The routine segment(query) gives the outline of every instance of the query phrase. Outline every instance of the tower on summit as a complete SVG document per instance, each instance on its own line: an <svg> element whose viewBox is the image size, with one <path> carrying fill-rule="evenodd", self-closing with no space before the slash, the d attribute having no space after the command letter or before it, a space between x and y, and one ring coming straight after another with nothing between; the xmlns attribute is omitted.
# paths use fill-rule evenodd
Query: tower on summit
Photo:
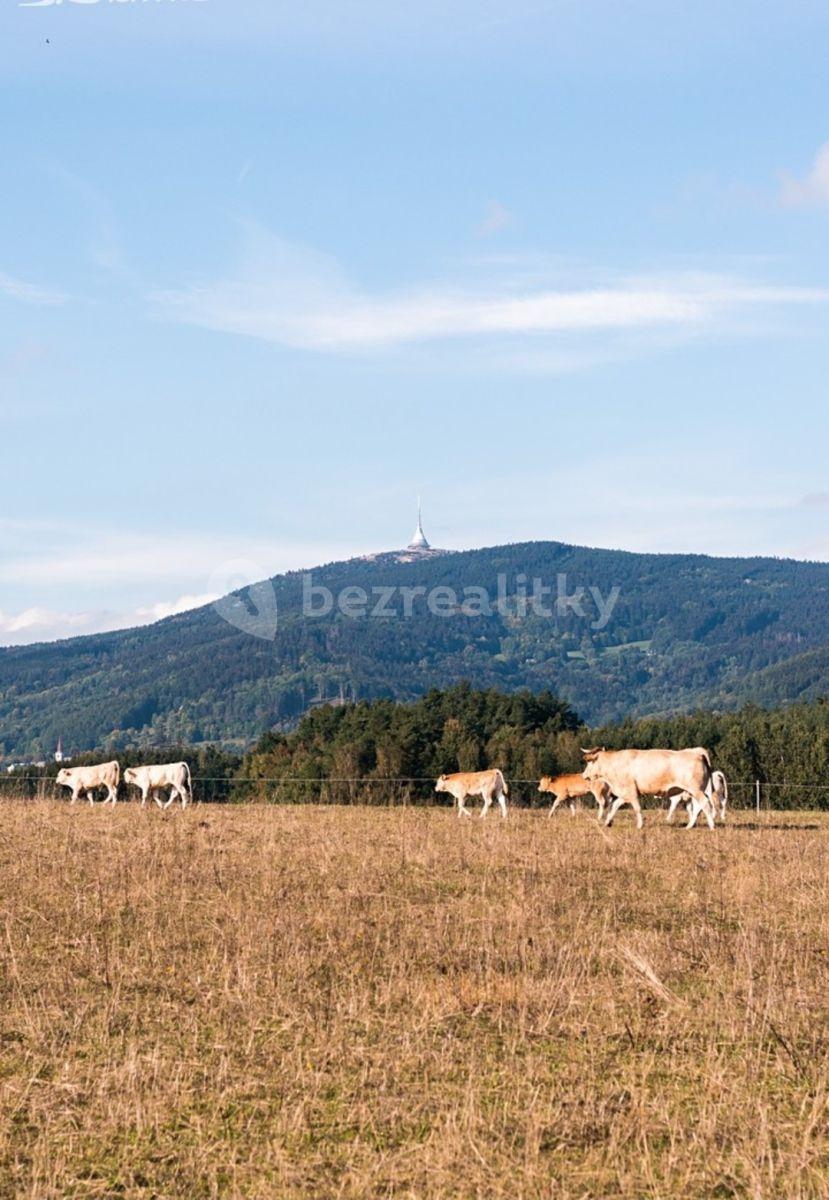
<svg viewBox="0 0 829 1200"><path fill-rule="evenodd" d="M421 499L418 496L418 517L416 530L411 541L407 547L408 550L415 551L427 551L431 549L430 545L427 540L422 527Z"/></svg>

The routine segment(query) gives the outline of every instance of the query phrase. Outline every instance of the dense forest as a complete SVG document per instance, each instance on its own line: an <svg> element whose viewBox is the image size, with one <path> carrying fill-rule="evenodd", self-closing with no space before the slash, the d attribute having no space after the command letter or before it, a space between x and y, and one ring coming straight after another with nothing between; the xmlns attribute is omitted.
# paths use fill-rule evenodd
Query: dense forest
<svg viewBox="0 0 829 1200"><path fill-rule="evenodd" d="M593 724L704 708L735 709L755 698L768 706L829 694L829 565L770 559L723 559L684 555L642 555L544 542L513 545L402 562L394 554L330 565L314 570L312 580L341 598L346 588L363 587L372 599L384 588L393 594L380 615L345 615L340 607L310 617L303 609L303 574L279 575L269 583L279 614L274 637L252 636L207 607L169 618L150 627L89 636L53 644L0 649L0 760L47 758L60 738L70 752L213 742L240 752L265 731L293 729L303 715L330 700L414 700L431 690L469 680L474 688L556 693ZM522 594L537 578L557 596L576 598L541 615L522 603ZM457 599L435 614L420 593L406 610L405 590L450 589ZM507 603L487 611L466 599L466 588L497 596L501 586ZM232 600L243 618L254 605L247 593ZM596 598L617 598L605 621Z"/></svg>

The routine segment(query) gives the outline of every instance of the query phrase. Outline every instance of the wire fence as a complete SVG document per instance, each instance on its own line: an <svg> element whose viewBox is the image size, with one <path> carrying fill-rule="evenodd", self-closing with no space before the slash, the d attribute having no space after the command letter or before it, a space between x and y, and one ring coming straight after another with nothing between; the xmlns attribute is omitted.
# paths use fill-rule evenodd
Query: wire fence
<svg viewBox="0 0 829 1200"><path fill-rule="evenodd" d="M362 805L372 806L429 805L444 807L454 803L446 793L434 793L434 777L263 777L252 779L230 776L194 776L192 780L194 801L204 803L244 803ZM829 783L774 780L729 779L729 807L741 810L769 811L780 810L829 810ZM0 774L0 798L48 799L68 798L69 792L65 785L59 785L53 774ZM548 808L552 797L538 792L538 779L509 778L508 783L510 805L529 808ZM138 801L141 795L135 787L126 785L121 781L118 800ZM662 807L663 801L658 798L646 798L645 807ZM585 804L593 803L587 796Z"/></svg>

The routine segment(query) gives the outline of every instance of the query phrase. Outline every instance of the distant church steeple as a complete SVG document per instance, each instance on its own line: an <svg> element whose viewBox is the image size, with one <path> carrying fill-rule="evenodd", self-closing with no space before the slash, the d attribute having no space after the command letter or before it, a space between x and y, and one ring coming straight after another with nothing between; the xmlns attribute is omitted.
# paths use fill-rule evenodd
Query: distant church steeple
<svg viewBox="0 0 829 1200"><path fill-rule="evenodd" d="M59 738L54 756L54 761L59 764L63 762L64 758L62 747L62 740L63 739Z"/></svg>
<svg viewBox="0 0 829 1200"><path fill-rule="evenodd" d="M407 548L410 550L427 550L431 549L423 531L422 524L421 500L418 496L418 518L416 530L412 539Z"/></svg>

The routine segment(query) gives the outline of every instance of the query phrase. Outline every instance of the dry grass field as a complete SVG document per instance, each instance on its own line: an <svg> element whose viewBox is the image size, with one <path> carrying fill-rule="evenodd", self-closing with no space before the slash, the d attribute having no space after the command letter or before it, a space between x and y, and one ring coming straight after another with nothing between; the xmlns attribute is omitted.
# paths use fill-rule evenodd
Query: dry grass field
<svg viewBox="0 0 829 1200"><path fill-rule="evenodd" d="M16 1198L401 1197L826 1197L829 1193L829 825L822 816L790 814L757 827L740 815L714 833L666 828L654 812L640 836L627 818L603 834L588 815L513 812L508 822L459 822L448 810L198 807L184 812L6 802L1 807L0 1198Z"/></svg>

